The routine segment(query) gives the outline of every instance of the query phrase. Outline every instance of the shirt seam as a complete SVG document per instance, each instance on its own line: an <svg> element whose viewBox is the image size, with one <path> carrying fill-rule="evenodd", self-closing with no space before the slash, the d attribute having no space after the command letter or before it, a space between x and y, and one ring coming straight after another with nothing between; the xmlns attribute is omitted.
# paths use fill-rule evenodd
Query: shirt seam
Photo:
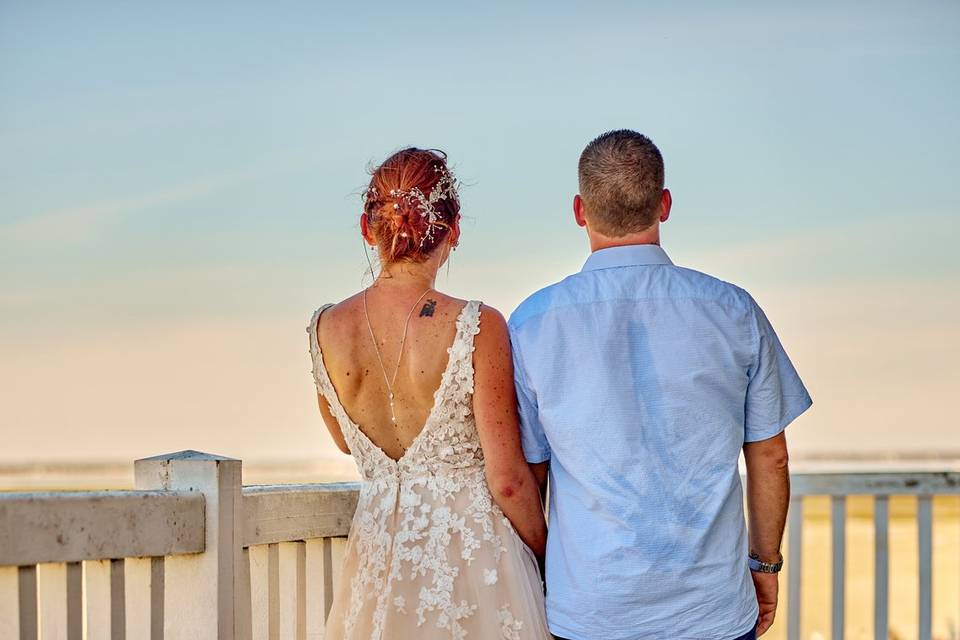
<svg viewBox="0 0 960 640"><path fill-rule="evenodd" d="M726 308L737 308L737 305L722 303L714 298L691 296L651 296L649 297L620 297L598 300L570 302L552 306L528 315L520 321L513 321L508 325L515 331L521 330L525 324L550 312L565 308L585 306L591 306L598 303L621 302L637 302L647 300L662 300L695 301L716 302ZM750 327L755 338L758 330L755 326ZM754 323L757 320L754 315Z"/></svg>

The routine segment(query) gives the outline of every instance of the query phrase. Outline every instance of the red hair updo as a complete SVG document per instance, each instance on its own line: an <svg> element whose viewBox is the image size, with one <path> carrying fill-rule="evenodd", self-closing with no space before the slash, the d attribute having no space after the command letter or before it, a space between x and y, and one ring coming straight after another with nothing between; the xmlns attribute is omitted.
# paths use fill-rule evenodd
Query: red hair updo
<svg viewBox="0 0 960 640"><path fill-rule="evenodd" d="M373 171L369 186L364 195L364 211L369 229L378 244L381 257L388 262L406 261L423 262L446 239L459 215L460 205L457 195L455 181L447 166L445 153L438 150L429 150L410 147L400 150L389 157Z"/></svg>

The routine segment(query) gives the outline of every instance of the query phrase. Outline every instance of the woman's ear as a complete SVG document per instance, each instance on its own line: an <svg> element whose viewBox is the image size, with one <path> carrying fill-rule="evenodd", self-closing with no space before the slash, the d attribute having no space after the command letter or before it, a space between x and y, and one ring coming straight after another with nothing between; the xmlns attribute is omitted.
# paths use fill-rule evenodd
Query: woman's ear
<svg viewBox="0 0 960 640"><path fill-rule="evenodd" d="M362 236L369 246L375 246L376 242L370 231L367 214L365 212L360 215L360 228Z"/></svg>
<svg viewBox="0 0 960 640"><path fill-rule="evenodd" d="M461 216L457 215L450 227L450 240L451 246L455 247L459 244L460 232L460 224L459 226L460 217Z"/></svg>

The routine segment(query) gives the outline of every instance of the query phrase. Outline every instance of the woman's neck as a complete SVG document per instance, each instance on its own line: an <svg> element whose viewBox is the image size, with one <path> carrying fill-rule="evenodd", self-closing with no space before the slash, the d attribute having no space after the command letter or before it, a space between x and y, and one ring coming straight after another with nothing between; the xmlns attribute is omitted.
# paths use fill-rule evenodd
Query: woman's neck
<svg viewBox="0 0 960 640"><path fill-rule="evenodd" d="M429 260L423 263L395 263L384 265L379 275L373 283L372 287L407 288L423 290L435 288L435 284L437 271Z"/></svg>

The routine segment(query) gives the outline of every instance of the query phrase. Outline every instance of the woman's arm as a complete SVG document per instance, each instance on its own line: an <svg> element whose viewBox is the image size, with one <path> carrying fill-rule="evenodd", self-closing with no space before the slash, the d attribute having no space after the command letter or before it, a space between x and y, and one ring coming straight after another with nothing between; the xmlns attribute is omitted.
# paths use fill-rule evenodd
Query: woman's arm
<svg viewBox="0 0 960 640"><path fill-rule="evenodd" d="M546 527L538 484L524 456L521 443L508 330L503 316L494 309L483 305L481 312L481 331L476 337L474 357L475 383L474 412L482 448L484 453L486 478L494 500L511 522L523 541L540 557L545 553Z"/></svg>
<svg viewBox="0 0 960 640"><path fill-rule="evenodd" d="M343 453L350 454L351 453L342 433L341 428L338 422L331 412L327 401L319 392L317 396L320 412L326 426L334 442Z"/></svg>
<svg viewBox="0 0 960 640"><path fill-rule="evenodd" d="M340 426L338 422L330 410L329 404L322 394L317 391L317 398L319 409L324 422L334 442L341 451L347 454L351 453L342 433ZM319 321L312 329L318 333L312 338L317 340L319 345ZM312 340L309 346L312 351Z"/></svg>

